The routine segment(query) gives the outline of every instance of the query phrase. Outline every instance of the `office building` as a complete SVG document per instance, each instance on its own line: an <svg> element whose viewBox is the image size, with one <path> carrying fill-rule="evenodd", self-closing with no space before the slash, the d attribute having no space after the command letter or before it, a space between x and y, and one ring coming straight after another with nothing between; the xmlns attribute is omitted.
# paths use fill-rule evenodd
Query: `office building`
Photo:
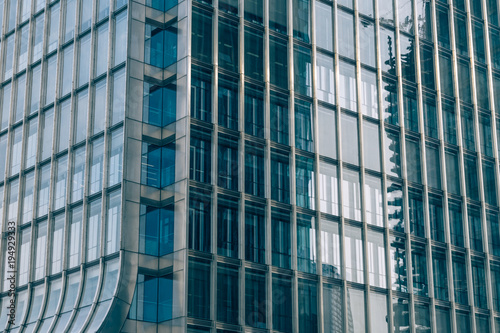
<svg viewBox="0 0 500 333"><path fill-rule="evenodd" d="M423 332L500 333L500 231L499 220L500 94L500 2L493 0L149 0L0 0L0 254L0 330L15 332L273 332L294 333Z"/></svg>

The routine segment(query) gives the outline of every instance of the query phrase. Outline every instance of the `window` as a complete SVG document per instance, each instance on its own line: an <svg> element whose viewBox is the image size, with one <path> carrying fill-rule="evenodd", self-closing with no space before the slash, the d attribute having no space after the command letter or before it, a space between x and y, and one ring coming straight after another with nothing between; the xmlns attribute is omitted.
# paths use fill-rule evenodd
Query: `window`
<svg viewBox="0 0 500 333"><path fill-rule="evenodd" d="M411 234L420 237L425 237L423 204L421 193L411 192L410 191L408 200L409 206L410 230Z"/></svg>
<svg viewBox="0 0 500 333"><path fill-rule="evenodd" d="M88 204L89 209L87 219L87 247L86 258L87 262L100 258L100 246L101 224L101 200L100 198Z"/></svg>
<svg viewBox="0 0 500 333"><path fill-rule="evenodd" d="M361 229L355 227L349 226L345 226L344 231L345 250L346 252L346 279L351 282L364 283L363 252L362 233Z"/></svg>
<svg viewBox="0 0 500 333"><path fill-rule="evenodd" d="M434 241L445 242L445 231L444 226L443 215L442 198L440 198L429 196L429 214L431 233L431 237Z"/></svg>
<svg viewBox="0 0 500 333"><path fill-rule="evenodd" d="M60 8L60 3L58 3L51 7L50 8L50 24L48 29L47 48L47 53L49 53L56 49L58 44L59 30Z"/></svg>
<svg viewBox="0 0 500 333"><path fill-rule="evenodd" d="M122 212L121 202L122 198L120 188L108 194L107 201L106 226L106 238L105 251L106 255L120 251L121 239L121 220ZM173 243L173 228L169 229L168 227L169 221L171 224L173 219L171 216L170 221L167 219L167 227L161 230L165 233L160 235L167 239L162 239L162 245L168 244L164 247L172 247ZM159 224L164 225L166 219L162 219ZM161 254L165 254L161 251L166 249L160 249ZM173 252L171 250L165 252Z"/></svg>
<svg viewBox="0 0 500 333"><path fill-rule="evenodd" d="M81 147L73 151L73 162L72 181L72 185L71 183L72 188L71 199L73 203L83 198L84 183L85 171L85 147Z"/></svg>
<svg viewBox="0 0 500 333"><path fill-rule="evenodd" d="M337 166L321 161L320 162L320 173L319 177L320 195L320 211L328 214L339 215L339 204L338 183Z"/></svg>
<svg viewBox="0 0 500 333"><path fill-rule="evenodd" d="M146 82L144 82L143 109L143 121L152 125L163 127L170 124L176 120L176 86L173 84L168 84L165 86L157 85ZM122 78L119 76L118 98L116 101L117 110L114 122L117 122L123 118L124 96L125 91Z"/></svg>
<svg viewBox="0 0 500 333"><path fill-rule="evenodd" d="M245 85L245 132L248 134L259 137L264 137L264 98L262 89L254 86Z"/></svg>
<svg viewBox="0 0 500 333"><path fill-rule="evenodd" d="M437 30L438 42L439 46L450 49L450 41L449 26L448 9L444 7L437 7Z"/></svg>
<svg viewBox="0 0 500 333"><path fill-rule="evenodd" d="M324 283L323 286L323 305L322 303L324 313L332 313L339 314L339 316L333 316L327 315L323 316L323 321L324 327L332 328L331 329L330 333L339 333L343 332L343 320L342 315L343 293L341 287L337 285Z"/></svg>
<svg viewBox="0 0 500 333"><path fill-rule="evenodd" d="M135 320L149 322L161 322L172 319L173 285L174 276L171 274L159 277L138 274L136 286L131 306L129 311L128 318Z"/></svg>
<svg viewBox="0 0 500 333"><path fill-rule="evenodd" d="M400 38L401 65L401 69L403 78L408 81L415 82L415 52L414 39L403 35L401 35ZM400 2L400 8L402 5L402 3L411 1L412 0L408 0ZM400 21L404 14L400 12L400 17L399 15ZM409 9L414 8L410 5L405 6Z"/></svg>
<svg viewBox="0 0 500 333"><path fill-rule="evenodd" d="M306 43L310 43L310 4L309 0L292 0L293 8L293 12L295 13L293 17L293 37Z"/></svg>
<svg viewBox="0 0 500 333"><path fill-rule="evenodd" d="M236 0L220 0L219 3L219 9L223 11L231 14L238 15L238 1Z"/></svg>
<svg viewBox="0 0 500 333"><path fill-rule="evenodd" d="M109 158L108 171L108 186L112 186L121 182L122 178L122 173L123 165L123 129L119 128L111 133L111 138Z"/></svg>
<svg viewBox="0 0 500 333"><path fill-rule="evenodd" d="M377 233L369 230L367 237L368 255L369 281L370 285L382 288L386 288L386 271L385 258L384 239L384 235L381 233Z"/></svg>
<svg viewBox="0 0 500 333"><path fill-rule="evenodd" d="M18 53L17 72L18 72L26 68L28 53L28 45L29 37L28 39L29 29L29 25L24 25L20 30L18 34L19 43L18 45L19 51L18 49L19 55Z"/></svg>
<svg viewBox="0 0 500 333"><path fill-rule="evenodd" d="M316 60L316 80L317 98L320 100L331 104L335 104L335 84L334 59L330 56L325 55L321 53L317 53Z"/></svg>
<svg viewBox="0 0 500 333"><path fill-rule="evenodd" d="M245 149L245 192L257 196L264 197L264 181L265 177L264 172L264 154L263 156L264 147L254 147L247 145Z"/></svg>
<svg viewBox="0 0 500 333"><path fill-rule="evenodd" d="M348 163L356 165L359 165L359 159L358 136L358 119L355 117L344 113L341 114L342 146L343 160Z"/></svg>
<svg viewBox="0 0 500 333"><path fill-rule="evenodd" d="M471 88L469 68L469 63L464 61L458 61L458 71L459 89L459 93L460 99L464 102L471 104L472 103L471 96Z"/></svg>
<svg viewBox="0 0 500 333"><path fill-rule="evenodd" d="M469 207L468 210L469 232L469 240L471 249L477 251L483 251L483 240L481 221L480 211L476 208Z"/></svg>
<svg viewBox="0 0 500 333"><path fill-rule="evenodd" d="M298 46L294 46L294 88L296 93L311 97L312 97L312 72L311 53L310 49ZM301 0L293 0L296 1L303 1Z"/></svg>
<svg viewBox="0 0 500 333"><path fill-rule="evenodd" d="M488 245L489 253L500 257L500 227L498 219L498 214L493 212L487 212L486 221L487 219L488 241Z"/></svg>
<svg viewBox="0 0 500 333"><path fill-rule="evenodd" d="M238 269L224 264L218 264L217 271L217 320L222 321L227 323L238 324L239 310L239 292Z"/></svg>
<svg viewBox="0 0 500 333"><path fill-rule="evenodd" d="M333 23L332 14L332 9L331 5L319 2L315 2L315 7L316 5L315 12L316 17L315 22L316 24L315 31L322 32L316 36L316 42L317 46L322 48L328 51L333 52L333 30L332 21Z"/></svg>
<svg viewBox="0 0 500 333"><path fill-rule="evenodd" d="M389 124L395 125L399 125L398 105L397 82L392 80L387 79L383 79L382 84L382 106L384 115L384 121Z"/></svg>
<svg viewBox="0 0 500 333"><path fill-rule="evenodd" d="M271 235L272 239L271 243L272 247L272 265L275 266L287 269L290 269L291 263L291 238L290 221L290 217L288 212L283 212L273 208L272 211L272 216Z"/></svg>
<svg viewBox="0 0 500 333"><path fill-rule="evenodd" d="M91 42L90 34L88 34L81 38L80 39L80 47L78 75L78 87L88 83L89 79L90 53L90 40ZM88 6L82 6L83 9Z"/></svg>
<svg viewBox="0 0 500 333"><path fill-rule="evenodd" d="M289 203L290 198L289 163L289 157L283 153L277 152L272 151L271 158L271 199L285 203Z"/></svg>
<svg viewBox="0 0 500 333"><path fill-rule="evenodd" d="M354 30L353 15L347 13L343 11L338 11L337 20L337 34L339 39L338 44L338 50L337 50L340 55L351 59L355 59L355 47Z"/></svg>
<svg viewBox="0 0 500 333"><path fill-rule="evenodd" d="M264 4L262 0L246 0L245 3L244 14L245 20L247 20L254 23L258 23L262 24L263 20L263 8Z"/></svg>
<svg viewBox="0 0 500 333"><path fill-rule="evenodd" d="M97 27L97 36L96 53L95 76L97 77L106 72L108 65L108 24Z"/></svg>
<svg viewBox="0 0 500 333"><path fill-rule="evenodd" d="M111 126L116 124L124 119L125 107L125 93L126 95L125 86L126 82L125 73L125 69L121 69L113 73L112 82L112 97L110 117L110 122L109 120ZM168 112L175 108L174 105L173 109L171 104L175 104L175 88L173 95L170 89L170 93L167 104L165 108ZM175 115L173 118L175 119Z"/></svg>
<svg viewBox="0 0 500 333"><path fill-rule="evenodd" d="M271 140L282 144L289 145L289 120L288 101L286 97L279 95L275 94L271 91L270 110L270 128Z"/></svg>
<svg viewBox="0 0 500 333"><path fill-rule="evenodd" d="M162 147L161 147L143 142L142 153L141 180L142 184L158 188L163 188L172 184L175 182L175 143L170 143Z"/></svg>
<svg viewBox="0 0 500 333"><path fill-rule="evenodd" d="M52 252L51 261L52 261L51 268L51 274L56 274L62 270L63 254L63 247L65 231L65 214L60 214L55 217L52 226L51 245L51 254Z"/></svg>
<svg viewBox="0 0 500 333"><path fill-rule="evenodd" d="M333 109L328 109L320 105L318 105L317 113L318 117L318 129L319 133L318 136L319 154L330 158L337 159L337 148L336 117L336 113Z"/></svg>
<svg viewBox="0 0 500 333"><path fill-rule="evenodd" d="M63 49L63 55L62 63L59 65L63 68L59 70L62 72L60 80L60 95L63 96L71 92L72 88L73 61L73 44Z"/></svg>
<svg viewBox="0 0 500 333"><path fill-rule="evenodd" d="M189 200L189 233L188 240L189 248L200 251L209 252L211 251L211 200L209 196L200 195L193 190ZM155 220L153 217L153 226Z"/></svg>
<svg viewBox="0 0 500 333"><path fill-rule="evenodd" d="M390 228L396 231L404 232L404 225L403 202L403 193L401 185L394 182L388 182L387 187L387 195L388 217L388 222Z"/></svg>
<svg viewBox="0 0 500 333"><path fill-rule="evenodd" d="M211 304L210 297L210 262L198 259L190 258L188 266L188 316L203 319L210 319L210 308Z"/></svg>
<svg viewBox="0 0 500 333"><path fill-rule="evenodd" d="M377 73L362 69L361 74L361 103L362 113L367 116L378 120L379 116L378 103L378 91L376 74Z"/></svg>
<svg viewBox="0 0 500 333"><path fill-rule="evenodd" d="M174 232L174 207L170 206L159 208L151 206L141 205L140 218L140 233L139 248L141 253L156 256L161 256L173 252ZM191 204L195 204L195 202L191 202Z"/></svg>
<svg viewBox="0 0 500 333"><path fill-rule="evenodd" d="M315 209L315 193L314 164L313 160L305 157L300 156L296 156L296 198L298 206L311 209Z"/></svg>
<svg viewBox="0 0 500 333"><path fill-rule="evenodd" d="M93 135L104 131L106 123L106 106L108 102L107 99L107 82L105 77L95 84L94 89L94 104L92 109L91 107L91 112L93 112L92 117L94 119L93 128Z"/></svg>
<svg viewBox="0 0 500 333"><path fill-rule="evenodd" d="M35 175L33 171L25 175L23 194L24 196L22 206L22 219L19 224L25 224L31 221L33 217L33 211L34 189L34 179ZM1 195L0 198L3 199L3 195ZM0 212L1 214L1 207Z"/></svg>
<svg viewBox="0 0 500 333"><path fill-rule="evenodd" d="M246 260L264 264L265 262L265 251L266 233L265 231L266 227L264 211L262 208L252 205L247 204L245 211L245 258Z"/></svg>
<svg viewBox="0 0 500 333"><path fill-rule="evenodd" d="M53 182L55 181L53 197L53 205L54 211L64 207L66 203L67 176L68 160L66 155L59 158L56 163L56 173L55 178Z"/></svg>
<svg viewBox="0 0 500 333"><path fill-rule="evenodd" d="M340 279L342 277L340 257L340 248L339 227L338 223L333 221L327 220L321 220L321 239L322 249L321 247L322 255L322 274L326 276Z"/></svg>
<svg viewBox="0 0 500 333"><path fill-rule="evenodd" d="M396 177L401 177L401 172L400 149L400 142L399 133L395 133L387 131L385 133L385 158L386 174Z"/></svg>
<svg viewBox="0 0 500 333"><path fill-rule="evenodd" d="M340 62L339 69L340 73L339 86L339 90L340 106L345 109L356 112L357 110L357 100L355 66L344 62Z"/></svg>
<svg viewBox="0 0 500 333"><path fill-rule="evenodd" d="M295 105L295 144L298 149L300 149L312 152L314 151L313 130L312 107L310 103L301 101L302 100L296 100Z"/></svg>
<svg viewBox="0 0 500 333"><path fill-rule="evenodd" d="M444 139L446 143L457 145L456 118L454 107L454 104L446 103L446 102L442 104L442 112L444 133Z"/></svg>
<svg viewBox="0 0 500 333"><path fill-rule="evenodd" d="M483 186L485 199L486 203L493 206L497 206L497 200L495 180L495 168L493 164L485 161L483 161Z"/></svg>
<svg viewBox="0 0 500 333"><path fill-rule="evenodd" d="M461 206L454 203L449 203L449 214L451 242L454 246L464 247L464 239L463 228L462 213Z"/></svg>
<svg viewBox="0 0 500 333"><path fill-rule="evenodd" d="M82 226L83 216L83 211L81 206L73 209L71 213L71 221L69 225L69 236L67 248L68 248L68 269L79 265L80 261L81 241Z"/></svg>
<svg viewBox="0 0 500 333"><path fill-rule="evenodd" d="M298 310L299 316L298 320L299 324L299 329L298 331L302 333L309 332L311 333L318 332L318 305L317 284L316 282L303 279L298 279Z"/></svg>
<svg viewBox="0 0 500 333"><path fill-rule="evenodd" d="M245 28L244 37L244 43L245 47L244 54L245 75L251 78L259 81L263 81L264 51L263 38L262 33L252 29Z"/></svg>
<svg viewBox="0 0 500 333"><path fill-rule="evenodd" d="M315 274L316 272L316 236L315 219L314 217L302 214L297 214L297 231L296 229L297 237L297 269L303 272Z"/></svg>
<svg viewBox="0 0 500 333"><path fill-rule="evenodd" d="M223 199L219 195L218 208L218 222L217 226L218 230L217 239L217 253L220 255L234 258L238 258L238 226L239 222L238 213L238 202L236 201Z"/></svg>
<svg viewBox="0 0 500 333"><path fill-rule="evenodd" d="M486 309L487 307L486 285L485 280L486 279L485 275L484 266L482 262L472 261L472 274L474 290L473 295L474 293L474 306ZM485 332L482 329L481 332Z"/></svg>
<svg viewBox="0 0 500 333"><path fill-rule="evenodd" d="M439 152L438 147L431 146L427 146L426 149L427 174L428 187L429 186L437 189L441 189L441 185L440 156Z"/></svg>
<svg viewBox="0 0 500 333"><path fill-rule="evenodd" d="M412 262L413 284L413 293L417 295L428 296L427 268L425 250L422 248L412 248Z"/></svg>
<svg viewBox="0 0 500 333"><path fill-rule="evenodd" d="M267 305L266 298L266 283L265 273L256 270L246 269L245 272L245 323L250 326L258 328L265 328L266 326Z"/></svg>
<svg viewBox="0 0 500 333"><path fill-rule="evenodd" d="M91 152L92 152L90 163L89 188L89 194L93 194L98 192L102 190L103 184L103 173L104 151L104 139L100 138L92 142L91 146L92 148Z"/></svg>
<svg viewBox="0 0 500 333"><path fill-rule="evenodd" d="M380 26L380 37L381 59L381 66L383 71L392 75L396 75L396 45L395 40L394 31ZM391 7L391 21L392 19L392 2L388 3L382 1L378 3L379 7L379 16L381 17L381 21L384 20L383 15L383 6L387 6Z"/></svg>
<svg viewBox="0 0 500 333"><path fill-rule="evenodd" d="M193 68L191 78L191 116L197 119L209 122L213 121L212 120L212 80L209 72L200 70Z"/></svg>
<svg viewBox="0 0 500 333"><path fill-rule="evenodd" d="M434 293L436 298L442 300L446 301L449 299L448 294L448 278L447 271L446 258L444 253L433 253L433 269Z"/></svg>
<svg viewBox="0 0 500 333"><path fill-rule="evenodd" d="M484 35L483 24L477 21L473 21L472 24L473 36L474 56L477 62L478 61L484 63L485 61L485 56ZM479 4L479 9L480 7L481 9L481 4ZM477 6L478 4L476 4L473 8Z"/></svg>
<svg viewBox="0 0 500 333"><path fill-rule="evenodd" d="M32 56L32 61L33 63L37 61L41 58L43 46L44 26L44 20L45 16L42 14L36 17L34 21L33 41Z"/></svg>
<svg viewBox="0 0 500 333"><path fill-rule="evenodd" d="M18 279L18 285L20 286L25 285L28 281L28 272L30 264L30 255L31 249L30 245L31 233L31 228L26 228L21 230L20 241L20 247L18 267L19 272Z"/></svg>
<svg viewBox="0 0 500 333"><path fill-rule="evenodd" d="M419 130L419 124L418 109L416 91L405 87L403 93L403 104L405 119L405 125L406 129L411 131L418 132Z"/></svg>
<svg viewBox="0 0 500 333"><path fill-rule="evenodd" d="M46 160L51 157L52 153L52 146L54 119L54 110L51 108L43 113L43 123L41 129L42 130L41 137L41 146L40 161Z"/></svg>
<svg viewBox="0 0 500 333"><path fill-rule="evenodd" d="M423 44L420 49L421 57L420 56L421 62L421 76L422 84L426 87L430 89L435 89L435 85L434 76L435 75L434 68L434 58L433 49L427 45ZM430 6L428 3L428 9Z"/></svg>
<svg viewBox="0 0 500 333"><path fill-rule="evenodd" d="M191 145L190 150L190 178L197 181L208 183L210 183L211 169L211 150L210 137L207 136L200 132L192 131L192 136L190 142Z"/></svg>
<svg viewBox="0 0 500 333"><path fill-rule="evenodd" d="M113 63L115 66L125 61L127 54L127 38L128 30L127 23L128 25L127 16L127 12L125 11L116 16L115 21L114 47L114 56ZM119 5L117 0L117 7Z"/></svg>
<svg viewBox="0 0 500 333"><path fill-rule="evenodd" d="M384 224L383 210L382 187L382 181L377 177L372 176L369 174L365 174L365 182L364 189L366 220L368 224L374 225L382 227Z"/></svg>
<svg viewBox="0 0 500 333"><path fill-rule="evenodd" d="M47 221L43 221L38 223L36 227L36 244L35 257L34 280L39 280L45 276L45 265L46 255L47 233Z"/></svg>
<svg viewBox="0 0 500 333"><path fill-rule="evenodd" d="M414 23L413 20L413 1L411 0L403 0L398 3L399 7L398 6L399 14L399 26L400 30L404 32L409 34L413 34Z"/></svg>
<svg viewBox="0 0 500 333"><path fill-rule="evenodd" d="M287 2L279 0L270 0L269 7L269 25L270 29L281 33L286 34L287 32Z"/></svg>
<svg viewBox="0 0 500 333"><path fill-rule="evenodd" d="M407 167L407 175L408 181L418 183L422 183L421 174L420 148L420 142L406 137L406 145Z"/></svg>
<svg viewBox="0 0 500 333"><path fill-rule="evenodd" d="M465 174L465 178L467 197L473 200L479 201L479 191L477 173L477 162L475 157L470 156L466 156L464 159Z"/></svg>
<svg viewBox="0 0 500 333"><path fill-rule="evenodd" d="M63 31L63 35L62 42L64 43L74 38L75 19L76 1L76 0L70 0L66 2L65 15L65 26Z"/></svg>
<svg viewBox="0 0 500 333"><path fill-rule="evenodd" d="M212 20L211 15L200 10L194 9L192 16L192 53L193 57L199 60L207 63L211 63L212 59Z"/></svg>
<svg viewBox="0 0 500 333"><path fill-rule="evenodd" d="M377 171L381 171L380 143L379 126L380 125L366 121L363 123L363 127L364 135L363 133L364 153L364 163L366 168L371 169Z"/></svg>
<svg viewBox="0 0 500 333"><path fill-rule="evenodd" d="M146 24L145 37L145 44L144 55L146 63L155 67L162 68L166 68L176 62L177 58L177 30L175 27L171 26L164 28L157 27L152 25Z"/></svg>
<svg viewBox="0 0 500 333"><path fill-rule="evenodd" d="M269 53L270 79L270 83L275 85L284 89L288 89L288 56L287 41L283 39L275 38L274 36L270 36L269 43ZM269 10L272 11L271 7Z"/></svg>
<svg viewBox="0 0 500 333"><path fill-rule="evenodd" d="M219 64L221 67L234 72L238 72L239 53L238 51L239 47L238 40L238 25L229 20L225 20L221 18L219 21Z"/></svg>
<svg viewBox="0 0 500 333"><path fill-rule="evenodd" d="M361 199L360 192L361 190L360 185L359 172L344 168L343 170L342 191L343 213L346 218L358 221L361 221Z"/></svg>
<svg viewBox="0 0 500 333"><path fill-rule="evenodd" d="M40 98L41 76L41 64L32 69L31 74L31 87L28 87L32 90L28 93L30 96L30 105L28 109L28 113L31 114L38 110L40 105ZM2 120L2 128L3 124L4 120ZM5 98L4 101L8 101ZM4 92L5 94L5 89Z"/></svg>
<svg viewBox="0 0 500 333"><path fill-rule="evenodd" d="M272 309L273 319L273 329L281 332L290 333L292 332L292 296L291 289L292 291L292 286L290 278L283 276L273 274L272 281L272 295L281 295L281 302L272 302L273 310Z"/></svg>
<svg viewBox="0 0 500 333"><path fill-rule="evenodd" d="M452 76L453 72L452 61L450 55L444 54L441 52L439 56L440 77L441 81L441 89L442 93L447 95L451 97L454 96L454 90L453 92L454 84Z"/></svg>
<svg viewBox="0 0 500 333"><path fill-rule="evenodd" d="M10 163L11 163L9 175L13 175L18 174L20 170L20 166L22 158L22 145L23 127L22 125L12 130L11 143L10 142L11 148L11 159ZM3 178L3 175L0 177Z"/></svg>
<svg viewBox="0 0 500 333"><path fill-rule="evenodd" d="M434 98L429 97L425 97L424 100L423 106L424 120L425 134L430 137L438 139L438 131L437 116L436 103Z"/></svg>
<svg viewBox="0 0 500 333"><path fill-rule="evenodd" d="M218 152L218 186L226 188L232 190L238 190L238 142L234 140L229 138L221 137L219 141Z"/></svg>
<svg viewBox="0 0 500 333"><path fill-rule="evenodd" d="M372 67L376 67L375 36L374 24L370 21L362 18L360 18L358 28L359 26L359 35L360 43L359 41L360 49L359 47L361 64L362 63ZM363 1L371 3L373 2L369 0Z"/></svg>
<svg viewBox="0 0 500 333"><path fill-rule="evenodd" d="M348 286L347 291L347 298L349 299L351 307L352 308L356 309L356 311L352 312L352 320L347 321L347 325L346 331L351 332L366 332L365 323L365 295L363 290L358 290Z"/></svg>
<svg viewBox="0 0 500 333"><path fill-rule="evenodd" d="M481 151L485 156L493 157L493 141L491 124L491 120L489 116L480 115L479 120L479 124L480 122L479 131L480 137ZM486 90L478 88L478 91L484 91Z"/></svg>
<svg viewBox="0 0 500 333"><path fill-rule="evenodd" d="M71 114L71 101L72 100L68 99L60 104L58 118L56 123L58 127L56 131L56 135L57 135L55 144L56 148L56 152L60 152L66 150L69 145L69 137Z"/></svg>
<svg viewBox="0 0 500 333"><path fill-rule="evenodd" d="M50 188L51 164L46 164L39 169L39 183L37 201L38 199L38 205L37 216L39 217L43 216L47 214L49 209L49 196Z"/></svg>
<svg viewBox="0 0 500 333"><path fill-rule="evenodd" d="M238 81L230 78L226 77L219 76L218 97L218 123L219 125L230 129L237 130L239 129L238 122L239 115L238 106Z"/></svg>
<svg viewBox="0 0 500 333"><path fill-rule="evenodd" d="M457 50L459 54L464 56L468 56L468 49L467 36L468 34L466 21L466 17L462 15L456 15L455 18L455 40L457 48ZM463 4L463 0L458 1L462 1Z"/></svg>

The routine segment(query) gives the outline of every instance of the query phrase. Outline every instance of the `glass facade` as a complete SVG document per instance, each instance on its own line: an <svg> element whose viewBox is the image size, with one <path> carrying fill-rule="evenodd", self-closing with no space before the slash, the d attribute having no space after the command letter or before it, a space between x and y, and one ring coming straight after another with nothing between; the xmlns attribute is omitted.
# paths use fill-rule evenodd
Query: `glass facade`
<svg viewBox="0 0 500 333"><path fill-rule="evenodd" d="M499 220L500 96L500 0L145 0L0 0L0 331L21 332L137 331L234 333L239 331L306 332L500 332L500 225ZM7 306L13 302L15 320Z"/></svg>

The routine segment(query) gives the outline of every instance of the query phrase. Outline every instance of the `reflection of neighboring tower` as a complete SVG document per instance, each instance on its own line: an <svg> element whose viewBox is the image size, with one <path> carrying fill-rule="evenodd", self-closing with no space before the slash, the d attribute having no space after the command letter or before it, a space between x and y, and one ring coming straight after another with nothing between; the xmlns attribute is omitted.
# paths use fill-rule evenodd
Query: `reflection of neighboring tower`
<svg viewBox="0 0 500 333"><path fill-rule="evenodd" d="M350 333L354 333L354 327L353 322L352 309L350 299L350 294L351 293L347 292L347 318L348 321L347 326L349 328L348 332Z"/></svg>
<svg viewBox="0 0 500 333"><path fill-rule="evenodd" d="M324 310L324 333L343 333L343 314L342 289L340 286L336 286L328 289L324 294ZM348 309L347 307L348 315L348 321L347 326L352 330L352 317L350 303L348 294ZM334 277L341 278L337 273Z"/></svg>

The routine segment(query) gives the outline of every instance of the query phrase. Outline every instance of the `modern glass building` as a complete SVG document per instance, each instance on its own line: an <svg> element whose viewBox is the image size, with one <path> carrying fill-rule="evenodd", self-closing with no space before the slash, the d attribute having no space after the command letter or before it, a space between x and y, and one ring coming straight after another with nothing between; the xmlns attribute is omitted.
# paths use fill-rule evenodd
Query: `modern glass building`
<svg viewBox="0 0 500 333"><path fill-rule="evenodd" d="M500 333L500 222L499 218L500 96L500 0L203 0L0 0L0 332L81 332L300 333L423 332Z"/></svg>

